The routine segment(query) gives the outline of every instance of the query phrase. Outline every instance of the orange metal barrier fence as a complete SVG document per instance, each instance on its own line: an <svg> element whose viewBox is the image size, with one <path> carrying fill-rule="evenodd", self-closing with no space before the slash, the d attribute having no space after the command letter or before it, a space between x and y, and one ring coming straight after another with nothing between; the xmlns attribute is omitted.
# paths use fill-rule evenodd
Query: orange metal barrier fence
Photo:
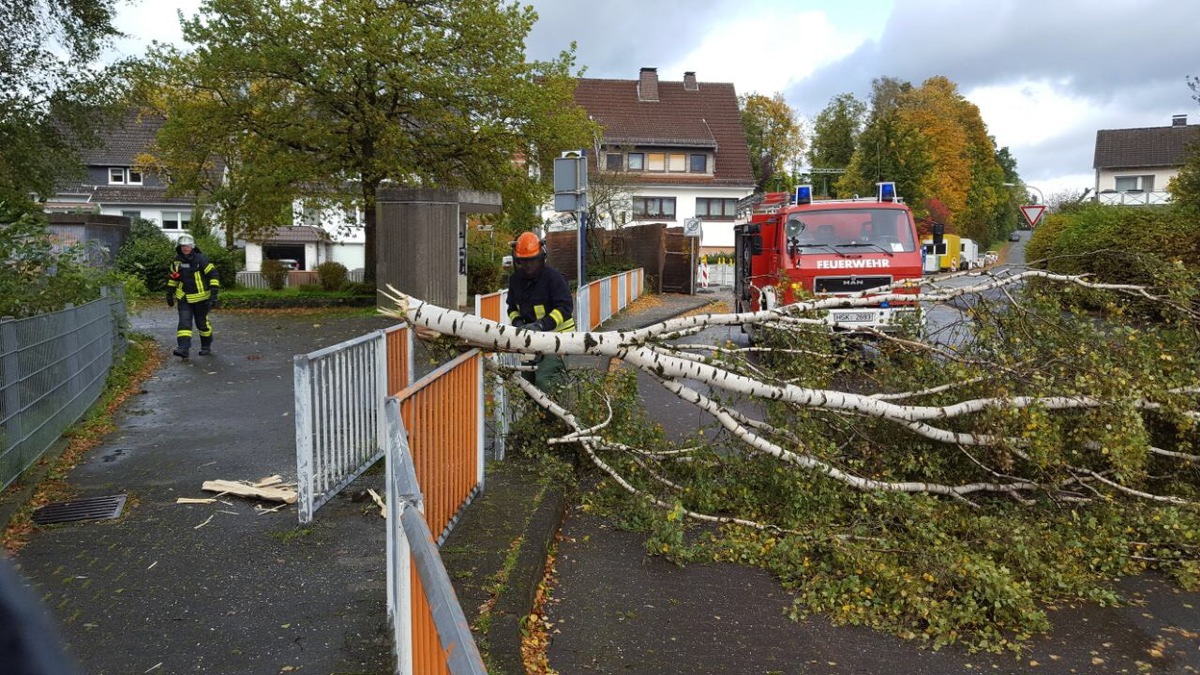
<svg viewBox="0 0 1200 675"><path fill-rule="evenodd" d="M444 538L459 512L483 485L483 364L481 351L473 350L448 363L398 394L402 417L407 430L417 478L425 497L425 518L431 531L438 534L439 544Z"/></svg>
<svg viewBox="0 0 1200 675"><path fill-rule="evenodd" d="M397 394L416 476L423 497L424 519L439 545L448 534L459 514L483 486L483 354L476 349L448 363ZM442 649L430 606L413 565L411 575L411 654L414 673L448 673L447 656Z"/></svg>
<svg viewBox="0 0 1200 675"><path fill-rule="evenodd" d="M433 615L414 563L412 565L411 578L413 586L412 619L413 674L447 675L450 673L445 652L441 649L440 640L434 621Z"/></svg>
<svg viewBox="0 0 1200 675"><path fill-rule="evenodd" d="M506 309L507 301L507 290L483 295L476 295L476 315L480 317L501 323L507 323Z"/></svg>
<svg viewBox="0 0 1200 675"><path fill-rule="evenodd" d="M388 395L394 395L412 384L414 376L413 332L407 324L402 324L385 330L387 374L386 390Z"/></svg>

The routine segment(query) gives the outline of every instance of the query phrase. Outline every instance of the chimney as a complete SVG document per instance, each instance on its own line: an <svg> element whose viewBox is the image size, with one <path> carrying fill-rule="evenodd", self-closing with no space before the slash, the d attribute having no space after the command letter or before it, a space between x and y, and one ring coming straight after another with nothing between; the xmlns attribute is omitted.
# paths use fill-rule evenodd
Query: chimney
<svg viewBox="0 0 1200 675"><path fill-rule="evenodd" d="M659 100L658 89L658 82L657 69L653 68L641 67L638 88L638 100L642 102L656 102Z"/></svg>
<svg viewBox="0 0 1200 675"><path fill-rule="evenodd" d="M684 73L684 89L687 91L698 91L698 85L694 71L688 71Z"/></svg>
<svg viewBox="0 0 1200 675"><path fill-rule="evenodd" d="M1187 126L1187 114L1177 114L1172 117L1172 127L1183 127Z"/></svg>

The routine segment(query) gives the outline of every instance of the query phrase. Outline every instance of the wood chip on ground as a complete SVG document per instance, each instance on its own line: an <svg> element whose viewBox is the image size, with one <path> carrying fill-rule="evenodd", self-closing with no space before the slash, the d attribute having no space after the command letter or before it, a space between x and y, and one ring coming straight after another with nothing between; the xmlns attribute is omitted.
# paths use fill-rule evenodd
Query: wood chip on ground
<svg viewBox="0 0 1200 675"><path fill-rule="evenodd" d="M294 504L297 500L297 493L294 486L279 486L257 487L253 484L243 482L226 480L205 481L202 485L203 490L239 496L257 498L269 501L283 502L287 504Z"/></svg>

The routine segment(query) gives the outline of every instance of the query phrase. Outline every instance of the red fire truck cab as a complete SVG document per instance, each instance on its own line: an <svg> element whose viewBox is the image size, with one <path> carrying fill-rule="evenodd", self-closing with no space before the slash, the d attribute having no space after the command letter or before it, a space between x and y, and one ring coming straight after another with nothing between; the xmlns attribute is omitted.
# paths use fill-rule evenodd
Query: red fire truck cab
<svg viewBox="0 0 1200 675"><path fill-rule="evenodd" d="M811 186L799 186L795 194L771 193L746 199L738 215L743 222L735 225L735 288L736 312L758 311L792 303L804 297L840 296L853 298L890 293L912 294L912 301L888 301L828 310L824 320L836 329L871 328L884 331L897 329L902 316L919 312L917 297L923 272L920 244L911 211L895 194L895 183L879 183L876 197L813 201Z"/></svg>

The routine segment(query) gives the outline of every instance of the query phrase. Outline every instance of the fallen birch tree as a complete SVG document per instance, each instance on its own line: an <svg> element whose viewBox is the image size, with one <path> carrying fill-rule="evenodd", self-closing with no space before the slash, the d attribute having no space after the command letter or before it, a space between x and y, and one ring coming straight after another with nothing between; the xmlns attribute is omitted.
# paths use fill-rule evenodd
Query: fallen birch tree
<svg viewBox="0 0 1200 675"><path fill-rule="evenodd" d="M924 292L923 302L961 304L973 338L961 346L938 345L916 330L904 335L832 334L821 318L823 309L875 303L875 299L813 299L757 313L702 313L628 331L561 334L522 330L423 302L391 289L387 314L490 351L603 356L626 366L625 375L578 374L568 396L558 402L515 378L532 401L562 420L568 431L547 442L576 444L609 481L650 508L648 549L676 559L731 559L766 566L800 591L796 614L825 610L837 621L875 625L942 644L969 636L972 645L994 650L1047 625L1039 604L1077 597L1115 599L1104 585L1112 576L1156 566L1189 587L1200 587L1200 456L1196 448L1200 393L1196 303L1178 288L1158 289L1030 270L1004 277L974 274L970 286ZM648 419L627 404L638 392L634 371L709 415L711 433L678 443L648 432ZM754 325L764 337L760 345L709 344L714 328ZM702 544L684 537L684 518L723 525ZM1087 565L1058 562L1064 552L1094 561ZM966 603L941 617L933 607Z"/></svg>

